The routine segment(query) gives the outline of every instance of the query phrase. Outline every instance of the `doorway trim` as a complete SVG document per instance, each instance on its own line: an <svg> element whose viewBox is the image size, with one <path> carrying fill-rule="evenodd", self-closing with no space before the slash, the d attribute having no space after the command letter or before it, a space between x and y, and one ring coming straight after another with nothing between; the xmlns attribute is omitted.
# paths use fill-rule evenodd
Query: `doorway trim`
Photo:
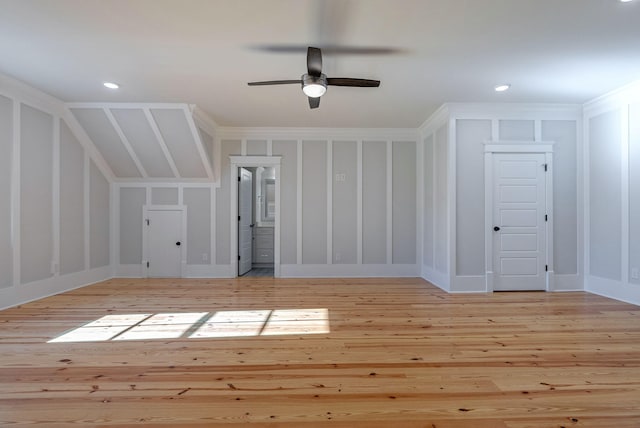
<svg viewBox="0 0 640 428"><path fill-rule="evenodd" d="M281 272L280 257L280 192L281 156L229 156L230 163L230 250L231 272L235 272L235 278L238 274L238 223L237 219L238 213L238 183L237 179L239 172L239 168L246 167L273 167L275 171L275 205L274 244L274 277L280 277Z"/></svg>
<svg viewBox="0 0 640 428"><path fill-rule="evenodd" d="M553 227L554 223L553 208L553 150L554 142L510 141L486 141L484 147L485 211L485 266L486 292L494 292L494 280L495 276L493 270L494 263L493 244L493 213L494 207L493 190L493 155L497 153L513 153L544 154L547 167L547 173L545 177L545 203L548 220L545 224L545 246L547 271L546 276L546 291L554 290L553 241Z"/></svg>
<svg viewBox="0 0 640 428"><path fill-rule="evenodd" d="M187 205L143 205L142 215L143 229L142 256L142 272L144 272L143 277L148 278L149 276L149 270L147 266L149 259L148 238L149 230L146 223L149 218L149 211L179 211L182 213L181 220L181 245L180 252L181 256L180 265L180 277L184 278L186 274L187 256Z"/></svg>

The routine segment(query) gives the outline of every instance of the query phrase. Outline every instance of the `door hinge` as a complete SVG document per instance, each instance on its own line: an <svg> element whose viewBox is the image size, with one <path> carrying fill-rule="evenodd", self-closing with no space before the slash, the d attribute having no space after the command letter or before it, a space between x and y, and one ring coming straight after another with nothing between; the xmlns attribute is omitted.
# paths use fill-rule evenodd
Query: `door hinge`
<svg viewBox="0 0 640 428"><path fill-rule="evenodd" d="M146 219L146 223L148 227L150 224L150 219Z"/></svg>
<svg viewBox="0 0 640 428"><path fill-rule="evenodd" d="M548 164L545 163L544 166L544 171L547 172L548 170Z"/></svg>
<svg viewBox="0 0 640 428"><path fill-rule="evenodd" d="M150 266L150 264L147 260L146 265L148 269Z"/></svg>
<svg viewBox="0 0 640 428"><path fill-rule="evenodd" d="M238 221L240 221L241 220L241 216L238 216Z"/></svg>
<svg viewBox="0 0 640 428"><path fill-rule="evenodd" d="M548 272L548 265L545 265L545 272Z"/></svg>
<svg viewBox="0 0 640 428"><path fill-rule="evenodd" d="M241 182L241 178L242 177L238 176L238 182Z"/></svg>
<svg viewBox="0 0 640 428"><path fill-rule="evenodd" d="M548 220L548 215L545 214L545 222L549 221Z"/></svg>
<svg viewBox="0 0 640 428"><path fill-rule="evenodd" d="M241 256L239 254L238 256L238 260L241 260Z"/></svg>

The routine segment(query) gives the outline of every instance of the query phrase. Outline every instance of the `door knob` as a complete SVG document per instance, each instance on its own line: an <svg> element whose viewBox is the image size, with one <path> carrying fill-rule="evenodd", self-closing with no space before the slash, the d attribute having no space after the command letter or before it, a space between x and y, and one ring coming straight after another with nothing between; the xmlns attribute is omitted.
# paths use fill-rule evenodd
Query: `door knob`
<svg viewBox="0 0 640 428"><path fill-rule="evenodd" d="M500 231L500 227L496 226L492 229L497 232L498 231Z"/></svg>
<svg viewBox="0 0 640 428"><path fill-rule="evenodd" d="M180 246L181 244L181 243L179 240L177 243L176 241L176 246Z"/></svg>

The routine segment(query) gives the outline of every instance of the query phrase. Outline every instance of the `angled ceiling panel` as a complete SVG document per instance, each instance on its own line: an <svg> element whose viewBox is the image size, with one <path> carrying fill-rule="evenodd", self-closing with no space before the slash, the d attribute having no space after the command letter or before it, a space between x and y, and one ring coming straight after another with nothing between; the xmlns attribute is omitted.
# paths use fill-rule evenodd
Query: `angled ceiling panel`
<svg viewBox="0 0 640 428"><path fill-rule="evenodd" d="M198 127L198 132L206 153L209 164L213 169L213 154L214 138L205 131Z"/></svg>
<svg viewBox="0 0 640 428"><path fill-rule="evenodd" d="M119 178L139 178L142 176L135 163L125 147L113 126L106 115L103 109L97 108L73 108L71 110L87 134L94 143L115 174Z"/></svg>
<svg viewBox="0 0 640 428"><path fill-rule="evenodd" d="M154 178L176 178L164 154L142 109L110 109L112 113L127 139L130 143L132 148L138 157L149 177Z"/></svg>
<svg viewBox="0 0 640 428"><path fill-rule="evenodd" d="M156 123L179 172L181 177L186 178L207 178L207 174L203 162L187 120L185 111L181 109L151 109L152 116Z"/></svg>

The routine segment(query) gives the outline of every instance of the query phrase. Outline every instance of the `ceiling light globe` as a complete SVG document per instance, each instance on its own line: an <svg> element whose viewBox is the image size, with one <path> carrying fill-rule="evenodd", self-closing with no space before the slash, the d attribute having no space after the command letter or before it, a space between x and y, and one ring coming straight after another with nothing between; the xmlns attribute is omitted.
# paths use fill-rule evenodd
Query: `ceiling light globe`
<svg viewBox="0 0 640 428"><path fill-rule="evenodd" d="M321 97L326 91L326 87L320 84L314 83L310 84L303 87L303 91L308 97L315 98Z"/></svg>
<svg viewBox="0 0 640 428"><path fill-rule="evenodd" d="M111 82L104 82L103 84L106 88L111 89L118 89L119 87L119 85L115 83Z"/></svg>
<svg viewBox="0 0 640 428"><path fill-rule="evenodd" d="M501 84L503 85L498 85L494 88L496 92L504 92L510 89L511 85L509 84Z"/></svg>

